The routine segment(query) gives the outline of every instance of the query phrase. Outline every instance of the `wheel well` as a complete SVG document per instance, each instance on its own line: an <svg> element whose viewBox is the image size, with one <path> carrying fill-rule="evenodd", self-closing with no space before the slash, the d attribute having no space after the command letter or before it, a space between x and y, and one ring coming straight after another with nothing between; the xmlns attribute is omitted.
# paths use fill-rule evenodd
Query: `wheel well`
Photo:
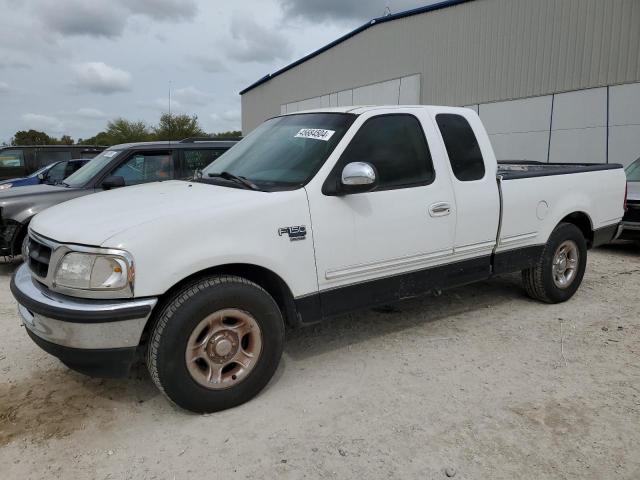
<svg viewBox="0 0 640 480"><path fill-rule="evenodd" d="M293 296L288 286L280 276L268 269L259 266L248 264L230 264L214 267L197 272L185 278L172 287L160 297L151 320L147 322L143 336L143 341L147 337L150 330L155 323L155 315L162 310L164 303L168 301L176 291L178 291L186 285L202 278L217 275L234 275L242 277L255 283L264 289L273 297L281 311L287 325L292 326L297 326L299 322Z"/></svg>
<svg viewBox="0 0 640 480"><path fill-rule="evenodd" d="M593 244L594 234L590 217L586 213L582 212L574 212L564 217L561 221L565 223L570 223L574 225L580 229L587 243L588 248L591 248L592 244Z"/></svg>
<svg viewBox="0 0 640 480"><path fill-rule="evenodd" d="M8 220L18 225L18 227L15 232L11 241L11 254L14 256L20 255L21 253L22 242L24 238L28 231L29 223L31 219L29 218L23 223L11 220Z"/></svg>

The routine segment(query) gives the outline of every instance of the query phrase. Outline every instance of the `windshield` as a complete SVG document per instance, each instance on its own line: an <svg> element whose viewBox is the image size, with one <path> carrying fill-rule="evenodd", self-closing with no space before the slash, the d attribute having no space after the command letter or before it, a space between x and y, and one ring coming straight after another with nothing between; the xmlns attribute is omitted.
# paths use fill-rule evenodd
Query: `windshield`
<svg viewBox="0 0 640 480"><path fill-rule="evenodd" d="M640 182L640 158L627 167L625 171L627 176L627 181L634 182Z"/></svg>
<svg viewBox="0 0 640 480"><path fill-rule="evenodd" d="M106 166L112 161L115 156L119 154L122 150L105 150L91 160L86 164L64 180L64 184L70 187L77 188L83 187L91 180Z"/></svg>
<svg viewBox="0 0 640 480"><path fill-rule="evenodd" d="M310 180L326 160L357 116L350 114L324 113L308 113L272 118L261 125L244 139L204 169L202 181L206 181L222 173L229 174L245 179L263 189L274 187L278 189L291 189L300 187Z"/></svg>
<svg viewBox="0 0 640 480"><path fill-rule="evenodd" d="M28 176L30 178L36 177L40 174L45 172L50 166L51 165L46 165Z"/></svg>

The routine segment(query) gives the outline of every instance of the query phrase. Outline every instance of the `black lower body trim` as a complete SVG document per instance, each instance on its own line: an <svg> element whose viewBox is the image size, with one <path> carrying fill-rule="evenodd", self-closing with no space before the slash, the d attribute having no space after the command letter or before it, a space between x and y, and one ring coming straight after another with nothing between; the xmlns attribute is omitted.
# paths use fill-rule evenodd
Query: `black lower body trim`
<svg viewBox="0 0 640 480"><path fill-rule="evenodd" d="M454 263L419 270L322 291L318 293L299 298L295 300L297 310L304 324L313 323L323 319L366 308L392 303L426 294L431 291L444 289L463 285L486 279L491 276L491 256L484 256Z"/></svg>
<svg viewBox="0 0 640 480"><path fill-rule="evenodd" d="M533 245L495 253L493 261L493 273L496 275L517 272L534 266L544 249L545 245Z"/></svg>
<svg viewBox="0 0 640 480"><path fill-rule="evenodd" d="M79 349L62 346L44 340L33 333L28 328L24 328L32 339L40 348L61 360L65 365L74 370L93 377L112 378L125 377L128 373L130 368L136 357L136 348L94 349Z"/></svg>
<svg viewBox="0 0 640 480"><path fill-rule="evenodd" d="M597 247L602 245L607 244L614 240L616 234L618 229L619 224L615 224L598 229L594 230L592 247Z"/></svg>
<svg viewBox="0 0 640 480"><path fill-rule="evenodd" d="M623 226L619 237L617 238L621 240L640 241L640 228L638 229L626 229Z"/></svg>

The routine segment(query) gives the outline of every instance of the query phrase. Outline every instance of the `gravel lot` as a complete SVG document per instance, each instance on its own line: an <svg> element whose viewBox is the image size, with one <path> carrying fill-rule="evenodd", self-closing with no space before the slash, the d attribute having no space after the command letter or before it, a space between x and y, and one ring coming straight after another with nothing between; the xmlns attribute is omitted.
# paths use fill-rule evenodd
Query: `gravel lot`
<svg viewBox="0 0 640 480"><path fill-rule="evenodd" d="M565 304L546 306L525 297L518 276L508 276L398 305L397 310L364 312L289 334L281 367L265 391L245 406L201 417L174 408L156 391L142 366L126 380L93 380L67 370L55 359L40 351L22 331L8 285L11 273L18 264L0 264L0 456L2 479L50 478L272 478L446 478L445 469L457 479L639 479L640 472L640 249L630 245L617 245L591 252L585 281L575 297Z"/></svg>

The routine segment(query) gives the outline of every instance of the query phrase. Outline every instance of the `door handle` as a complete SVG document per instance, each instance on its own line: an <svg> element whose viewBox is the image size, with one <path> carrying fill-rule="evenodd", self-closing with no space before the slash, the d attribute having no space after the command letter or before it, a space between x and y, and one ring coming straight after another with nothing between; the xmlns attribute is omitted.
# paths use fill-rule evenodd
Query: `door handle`
<svg viewBox="0 0 640 480"><path fill-rule="evenodd" d="M446 216L451 213L451 205L446 202L438 202L433 204L429 208L429 213L431 217L437 217Z"/></svg>

